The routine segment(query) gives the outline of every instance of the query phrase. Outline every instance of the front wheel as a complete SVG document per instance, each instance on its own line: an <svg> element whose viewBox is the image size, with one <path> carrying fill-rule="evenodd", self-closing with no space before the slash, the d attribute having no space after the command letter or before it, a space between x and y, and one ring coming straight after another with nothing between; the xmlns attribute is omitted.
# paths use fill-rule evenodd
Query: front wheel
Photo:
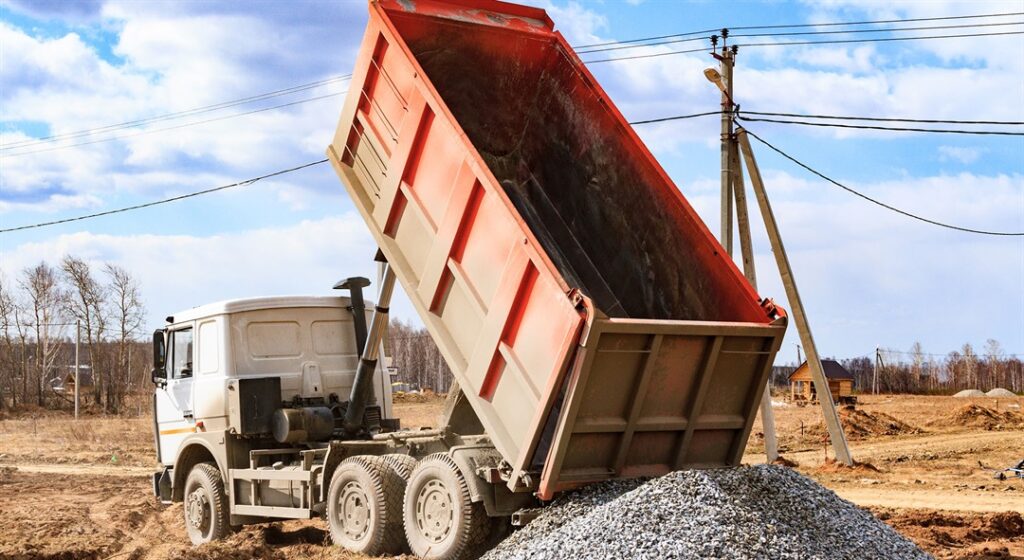
<svg viewBox="0 0 1024 560"><path fill-rule="evenodd" d="M217 467L211 463L199 463L192 468L186 481L184 493L184 517L186 530L192 543L197 545L224 538L230 533L228 505L223 480Z"/></svg>

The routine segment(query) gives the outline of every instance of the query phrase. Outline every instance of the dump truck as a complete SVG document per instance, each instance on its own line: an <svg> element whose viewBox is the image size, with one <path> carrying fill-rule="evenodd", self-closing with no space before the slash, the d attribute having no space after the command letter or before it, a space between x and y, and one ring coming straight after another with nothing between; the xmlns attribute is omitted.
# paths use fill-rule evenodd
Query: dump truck
<svg viewBox="0 0 1024 560"><path fill-rule="evenodd" d="M221 537L237 525L286 518L325 517L334 544L368 555L409 551L423 558L470 558L561 492L599 481L657 475L688 467L721 467L739 464L787 321L784 309L758 296L543 10L503 2L475 0L374 0L328 159L378 246L379 278L376 303L363 302L363 278L338 283L350 296L333 301L245 302L179 315L154 336L158 444L163 468L154 475L154 490L164 501L185 501L184 520L194 543ZM404 429L390 409L387 374L378 365L392 291L403 288L455 377L437 428ZM173 408L179 351L185 353L195 402L208 399L214 407ZM176 337L183 328L198 329L198 367ZM209 343L223 368L205 379L204 348ZM202 323L217 315L217 338L203 339Z"/></svg>

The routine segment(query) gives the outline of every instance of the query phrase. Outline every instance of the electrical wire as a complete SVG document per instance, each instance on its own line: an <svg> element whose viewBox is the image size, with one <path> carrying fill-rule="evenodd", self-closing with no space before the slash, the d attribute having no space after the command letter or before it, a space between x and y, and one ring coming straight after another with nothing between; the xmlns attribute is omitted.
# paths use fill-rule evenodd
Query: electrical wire
<svg viewBox="0 0 1024 560"><path fill-rule="evenodd" d="M1014 22L1006 22L975 24L966 24L935 26L926 26L891 28L836 30L745 34L730 34L729 38L748 37L779 37L868 33L885 33L932 30L966 29L1013 26L1017 25L1024 25L1024 21L1016 21ZM675 39L642 44L630 44L583 50L577 50L577 54L584 54L616 50L631 49L704 40L709 38L705 36Z"/></svg>
<svg viewBox="0 0 1024 560"><path fill-rule="evenodd" d="M872 125L829 123L800 121L781 119L777 119L746 117L741 114L736 117L743 121L762 122L833 128L877 130L900 132L936 133L949 134L984 135L1017 136L1024 136L1024 132L999 131L985 130L939 129L904 127L892 127Z"/></svg>
<svg viewBox="0 0 1024 560"><path fill-rule="evenodd" d="M1024 34L1024 31L1009 31L1005 32L977 33L966 34L938 35L911 37L894 37L839 40L811 41L796 41L772 43L741 43L733 46L742 47L788 46L806 45L829 44L867 43L872 42L892 42L916 40L946 39L959 38L997 36L1020 35Z"/></svg>
<svg viewBox="0 0 1024 560"><path fill-rule="evenodd" d="M113 136L77 143L26 151L22 151L8 154L0 154L0 159L12 158L25 155L47 152L88 145L108 142L116 140L141 136L173 130L255 114L339 96L345 92L338 92L286 103L213 118L190 122L168 127L144 130L136 133Z"/></svg>
<svg viewBox="0 0 1024 560"><path fill-rule="evenodd" d="M669 121L680 120L712 115L722 115L721 110L717 111L711 111L699 113L666 117L644 120L634 121L628 123L631 125L637 125L657 123Z"/></svg>
<svg viewBox="0 0 1024 560"><path fill-rule="evenodd" d="M275 97L303 91L331 83L351 78L353 74L345 74L260 94L161 115L92 128L0 145L0 151L105 132L210 112ZM1016 16L1024 15L1024 12L997 13L921 18L908 18L851 22L828 22L824 23L735 26L730 30L752 30L865 25L958 20ZM595 47L641 43L657 40L702 35L688 40L702 40L706 34L720 32L722 28L715 28L682 33L589 44L575 46L578 55L614 49L602 49L586 50ZM881 29L879 30L858 30L807 32L809 34L874 32L897 31L902 29ZM963 27L978 27L1010 24L972 24ZM655 43L635 46L653 46L672 43L679 41L666 41L662 43ZM682 54L681 51L663 54ZM756 35L733 35L733 37ZM795 35L798 33L787 33L784 35ZM605 59L591 62L605 62Z"/></svg>
<svg viewBox="0 0 1024 560"><path fill-rule="evenodd" d="M584 64L595 64L616 61L641 59L657 57L663 56L683 54L699 52L711 52L712 48L702 48L698 49L693 49L677 51L672 51L620 57L616 57L601 59L583 61Z"/></svg>
<svg viewBox="0 0 1024 560"><path fill-rule="evenodd" d="M86 136L100 132L108 132L125 128L132 128L142 125L196 115L281 96L297 93L325 85L346 80L351 78L351 74L347 74L330 78L246 97L171 113L87 129L7 144L0 145L0 151L33 145Z"/></svg>
<svg viewBox="0 0 1024 560"><path fill-rule="evenodd" d="M757 43L741 43L732 46L739 47L767 47L813 45L885 42L920 40L945 39L976 37L1023 35L1024 31L1009 31L1005 32L999 32L964 34L904 37L869 38L840 40L808 41L769 42ZM635 55L583 61L586 64L592 64L616 61L641 59L698 52L711 52L712 48L702 48Z"/></svg>
<svg viewBox="0 0 1024 560"><path fill-rule="evenodd" d="M294 172L309 167L325 163L327 159L326 159L271 173L258 177L235 183L147 203L71 218L4 229L0 229L0 234L55 225L88 219L145 208L216 192L236 187L249 185L263 179ZM708 112L674 116L630 122L631 125L637 125L692 118L711 115L721 115L720 111L710 111Z"/></svg>
<svg viewBox="0 0 1024 560"><path fill-rule="evenodd" d="M261 176L230 184L145 203L96 213L58 220L21 226L10 228L0 229L0 234L37 228L73 222L120 213L151 207L233 188L250 185L261 180L291 173L328 162L326 158L290 168L269 173Z"/></svg>
<svg viewBox="0 0 1024 560"><path fill-rule="evenodd" d="M1009 126L1024 125L1024 121L1002 121L980 120L955 120L933 119L921 119L886 117L868 117L807 114L751 111L741 110L741 114L784 117L838 120L884 122L896 122L942 124L987 125L1002 125Z"/></svg>
<svg viewBox="0 0 1024 560"><path fill-rule="evenodd" d="M886 24L893 23L908 23L930 21L944 21L998 17L1021 16L1024 12L1007 12L1003 13L976 14L921 18L909 18L852 22L840 22L762 25L729 27L729 31L742 30L751 30L841 26ZM573 46L577 50L613 45L642 42L695 35L720 32L724 26L718 28L682 33L590 44Z"/></svg>
<svg viewBox="0 0 1024 560"><path fill-rule="evenodd" d="M898 208L880 201L847 186L827 176L795 158L762 138L755 133L737 124L739 129L745 132L776 153L807 171L832 184L846 191L872 203L897 213L913 219L944 228L970 233L994 236L1024 236L1024 232L1001 232L975 229L949 224L921 216Z"/></svg>

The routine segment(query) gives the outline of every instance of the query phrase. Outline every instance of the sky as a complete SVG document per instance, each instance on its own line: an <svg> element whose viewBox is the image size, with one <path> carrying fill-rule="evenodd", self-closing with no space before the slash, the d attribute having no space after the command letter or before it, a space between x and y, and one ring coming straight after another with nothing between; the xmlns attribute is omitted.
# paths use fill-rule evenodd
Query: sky
<svg viewBox="0 0 1024 560"><path fill-rule="evenodd" d="M365 2L0 1L0 229L79 216L215 187L321 159L334 133L351 69L368 16ZM984 236L938 228L882 209L821 180L754 142L754 146L819 349L824 356L872 356L876 347L908 350L915 341L936 355L996 338L1007 353L1024 354L1024 238ZM321 165L246 186L134 212L0 235L0 274L11 284L24 268L45 261L55 265L66 254L125 267L140 280L151 329L176 311L222 299L279 294L330 294L335 281L354 274L374 277L372 239L330 166ZM745 110L886 117L1024 121L1024 35L905 42L751 47L740 49L735 74L735 98ZM815 169L881 201L936 220L985 230L1024 231L1024 137L955 135L851 130L750 122L749 129ZM572 45L749 25L806 24L1024 11L1024 1L949 1L699 2L538 1ZM595 76L629 121L718 110L718 93L701 72L714 61L704 52L591 64ZM713 232L719 231L719 121L711 117L636 126L641 137ZM764 229L755 213L753 229L760 293L788 306ZM314 83L286 94L51 142L41 138L156 117ZM698 42L583 55L587 59L682 50ZM791 326L777 363L796 360L797 332ZM409 301L398 295L392 315L418 323ZM793 41L767 36L757 42Z"/></svg>

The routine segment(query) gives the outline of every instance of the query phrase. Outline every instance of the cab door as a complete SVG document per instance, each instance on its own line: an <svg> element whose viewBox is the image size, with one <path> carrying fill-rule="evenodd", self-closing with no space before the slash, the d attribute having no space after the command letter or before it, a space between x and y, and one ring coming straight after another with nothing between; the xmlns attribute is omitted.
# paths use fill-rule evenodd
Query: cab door
<svg viewBox="0 0 1024 560"><path fill-rule="evenodd" d="M166 374L166 383L156 389L156 419L159 442L160 462L166 465L171 465L182 442L187 435L196 431L195 422L193 415L193 329L190 325L167 331L167 354L165 362Z"/></svg>

